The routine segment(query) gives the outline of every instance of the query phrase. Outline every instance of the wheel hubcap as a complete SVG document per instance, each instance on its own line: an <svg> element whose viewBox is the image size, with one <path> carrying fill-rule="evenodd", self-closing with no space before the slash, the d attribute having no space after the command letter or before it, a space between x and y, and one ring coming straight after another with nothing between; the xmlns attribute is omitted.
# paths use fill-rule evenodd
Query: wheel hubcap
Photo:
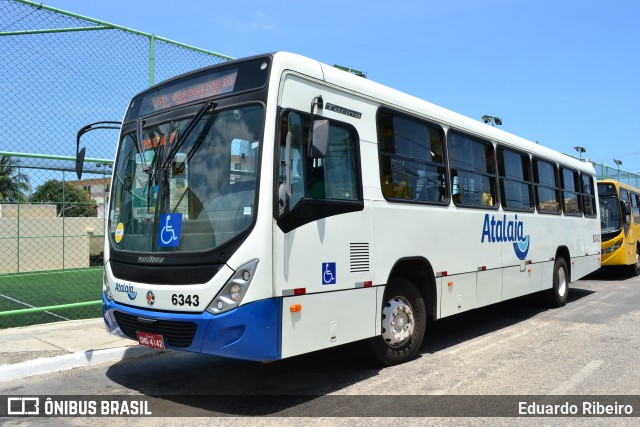
<svg viewBox="0 0 640 427"><path fill-rule="evenodd" d="M415 327L415 321L413 312L409 303L401 297L394 297L387 302L383 308L382 333L383 338L388 345L394 347L402 346L412 335Z"/></svg>
<svg viewBox="0 0 640 427"><path fill-rule="evenodd" d="M564 296L566 292L567 288L567 284L566 273L564 268L560 268L558 272L558 292L559 296Z"/></svg>

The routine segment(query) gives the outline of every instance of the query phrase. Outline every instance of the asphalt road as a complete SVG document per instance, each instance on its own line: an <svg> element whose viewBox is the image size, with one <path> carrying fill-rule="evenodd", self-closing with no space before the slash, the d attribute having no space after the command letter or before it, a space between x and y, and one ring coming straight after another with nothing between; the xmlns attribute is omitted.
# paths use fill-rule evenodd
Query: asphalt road
<svg viewBox="0 0 640 427"><path fill-rule="evenodd" d="M601 271L572 284L568 304L560 309L548 309L536 294L437 321L428 326L428 335L417 359L399 366L383 368L373 365L364 358L357 345L345 346L268 364L230 360L181 352L168 352L153 356L0 383L0 395L62 395L85 396L123 395L149 400L156 415L175 414L182 416L216 415L231 425L277 425L322 424L323 416L332 424L351 425L388 425L389 416L439 416L423 408L443 403L457 415L473 416L480 405L480 414L495 406L495 416L505 415L499 405L517 405L504 396L528 396L532 399L570 400L577 395L589 395L591 400L632 402L635 418L640 411L640 278L629 278L617 271ZM57 418L48 420L40 418L40 422L53 425L112 425L114 418ZM484 425L489 418L430 418L429 424L454 425ZM592 418L544 418L543 424L592 425ZM143 425L172 425L176 418L138 419L134 421ZM599 419L598 424L635 425L636 419L624 418ZM509 418L491 418L491 425L511 425ZM523 418L519 424L539 425L535 418ZM191 425L207 424L207 418L193 418ZM26 419L6 420L9 425L22 425ZM444 396L445 401L433 401L434 396ZM499 397L493 402L485 396ZM247 415L257 418L236 418Z"/></svg>

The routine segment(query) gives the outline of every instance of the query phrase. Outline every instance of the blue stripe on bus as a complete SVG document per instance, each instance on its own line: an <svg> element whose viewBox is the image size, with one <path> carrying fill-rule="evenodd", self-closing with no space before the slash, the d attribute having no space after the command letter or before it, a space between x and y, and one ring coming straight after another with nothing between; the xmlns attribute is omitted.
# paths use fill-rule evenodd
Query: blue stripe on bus
<svg viewBox="0 0 640 427"><path fill-rule="evenodd" d="M121 305L114 301L107 302L103 296L103 317L108 331L116 335L124 336L117 324L113 312L117 311L130 315L150 319L170 321L192 322L197 325L195 336L190 346L179 350L264 362L281 359L281 332L282 298L267 299L246 304L228 312L214 316L208 312L200 313L170 313L145 310ZM166 349L172 347L165 343Z"/></svg>

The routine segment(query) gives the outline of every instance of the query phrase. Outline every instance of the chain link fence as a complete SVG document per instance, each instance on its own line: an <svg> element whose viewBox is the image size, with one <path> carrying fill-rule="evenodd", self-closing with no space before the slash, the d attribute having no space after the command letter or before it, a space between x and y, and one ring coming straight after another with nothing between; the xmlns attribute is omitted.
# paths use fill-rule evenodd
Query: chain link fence
<svg viewBox="0 0 640 427"><path fill-rule="evenodd" d="M640 189L640 175L622 170L618 168L610 167L606 166L603 164L593 163L596 171L597 179L600 180L609 179L618 181L632 186Z"/></svg>
<svg viewBox="0 0 640 427"><path fill-rule="evenodd" d="M108 187L117 140L117 130L101 129L86 133L81 143L88 148L81 182L75 176L76 133L85 125L100 121L120 121L132 96L150 85L191 70L232 59L226 56L25 0L0 0L0 67L3 75L0 85L0 205L0 329L38 323L100 316L105 215L108 210Z"/></svg>
<svg viewBox="0 0 640 427"><path fill-rule="evenodd" d="M19 188L14 189L0 206L0 327L21 326L38 323L100 316L100 300L105 230L111 160L93 166L102 170L85 173L81 181L76 179L75 172L68 169L67 164L75 159L70 157L38 155L13 155L3 151L0 156L5 172L12 176L14 184L26 184ZM34 161L45 162L49 165L31 166ZM43 182L32 190L30 182Z"/></svg>

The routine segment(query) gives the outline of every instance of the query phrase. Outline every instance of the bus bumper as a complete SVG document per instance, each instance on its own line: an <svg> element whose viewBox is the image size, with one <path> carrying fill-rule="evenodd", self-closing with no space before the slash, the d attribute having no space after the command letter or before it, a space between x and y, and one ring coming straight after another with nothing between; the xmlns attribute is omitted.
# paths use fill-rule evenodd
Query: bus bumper
<svg viewBox="0 0 640 427"><path fill-rule="evenodd" d="M213 315L208 312L198 313L176 313L152 311L125 306L114 301L107 301L103 294L103 318L108 332L123 337L137 340L137 331L163 335L165 348L220 356L232 358L265 362L281 359L281 322L282 298L262 300L246 304L223 314ZM144 322L137 321L139 317L144 319Z"/></svg>
<svg viewBox="0 0 640 427"><path fill-rule="evenodd" d="M617 239L613 239L609 242L603 244L601 259L601 267L624 265L629 265L635 262L635 259L631 260L629 257L625 247L624 239L621 238Z"/></svg>

